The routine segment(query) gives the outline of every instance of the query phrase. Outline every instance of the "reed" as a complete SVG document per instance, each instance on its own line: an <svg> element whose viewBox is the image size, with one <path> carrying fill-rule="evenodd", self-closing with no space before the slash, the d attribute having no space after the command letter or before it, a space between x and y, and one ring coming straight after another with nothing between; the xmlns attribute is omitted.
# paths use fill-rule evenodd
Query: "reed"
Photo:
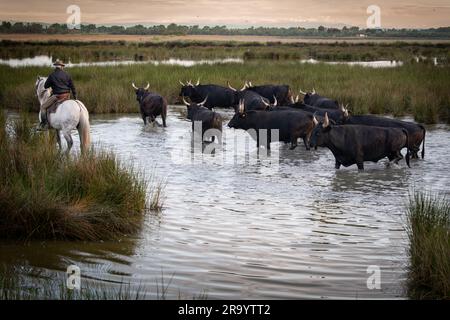
<svg viewBox="0 0 450 320"><path fill-rule="evenodd" d="M308 90L314 88L322 95L334 98L346 104L350 104L349 109L355 114L371 113L376 114L392 114L396 116L413 115L416 121L425 123L450 122L450 67L437 67L425 64L408 64L395 68L382 68L376 69L358 66L318 64L314 65L301 63L297 61L268 61L257 60L239 64L198 65L191 67L162 65L156 66L150 64L109 67L80 67L66 69L72 74L79 93L79 97L85 104L91 113L123 113L138 112L138 105L131 85L133 81L138 85L144 85L149 81L151 90L165 96L170 104L181 103L179 95L180 87L178 80L195 79L200 78L202 83L213 83L226 86L226 82L230 81L234 87L241 87L245 80L250 80L254 85L268 83L289 84L295 94L299 89ZM34 83L37 75L48 74L51 70L47 68L28 67L24 68L12 68L0 65L0 107L37 112L39 107L34 90Z"/></svg>
<svg viewBox="0 0 450 320"><path fill-rule="evenodd" d="M122 164L111 151L93 150L82 155L69 155L59 152L55 145L55 141L46 134L35 131L29 119L26 115L7 123L3 112L1 112L0 121L0 185L0 234L2 238L15 239L60 239L83 240L115 239L139 230L144 215L148 208L147 198L147 183L142 174L133 168Z"/></svg>
<svg viewBox="0 0 450 320"><path fill-rule="evenodd" d="M410 243L409 249L410 263L408 275L408 295L414 299L450 299L450 203L447 198L433 195L429 193L415 192L410 197L410 201L407 210L407 231Z"/></svg>

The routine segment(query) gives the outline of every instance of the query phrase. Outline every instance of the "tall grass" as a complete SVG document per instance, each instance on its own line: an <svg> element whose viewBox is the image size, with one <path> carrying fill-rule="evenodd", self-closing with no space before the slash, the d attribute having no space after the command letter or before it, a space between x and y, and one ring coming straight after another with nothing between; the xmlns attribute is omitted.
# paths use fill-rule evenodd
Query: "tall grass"
<svg viewBox="0 0 450 320"><path fill-rule="evenodd" d="M450 299L450 202L447 198L435 196L426 193L416 192L410 197L410 201L407 212L407 231L410 243L409 253L410 259L410 264L408 278L408 294L411 298L418 299Z"/></svg>
<svg viewBox="0 0 450 320"><path fill-rule="evenodd" d="M380 114L390 113L396 116L412 114L417 121L425 123L450 122L450 68L419 64L409 64L396 68L383 68L377 69L355 66L318 64L316 65L304 64L294 61L253 61L239 64L198 65L190 68L164 65L138 65L111 67L92 67L67 69L73 77L79 93L79 97L85 104L91 113L115 113L138 112L138 105L131 82L141 85L150 84L150 90L157 92L166 97L170 104L178 103L180 87L178 80L195 79L200 78L202 83L213 83L226 86L228 80L236 87L241 87L245 80L251 80L254 85L268 83L280 83L289 84L294 92L300 90L310 90L314 87L319 94L335 98L350 105L349 109L355 114L369 113ZM38 74L48 74L51 70L47 68L12 68L0 65L0 107L32 111L37 111L39 107L34 90L34 82Z"/></svg>
<svg viewBox="0 0 450 320"><path fill-rule="evenodd" d="M113 153L99 150L94 150L82 155L69 156L58 151L54 141L49 142L45 134L35 132L28 118L23 116L7 124L2 111L0 117L0 238L23 239L65 239L84 240L113 239L138 230L147 207L146 194L147 186L143 176L131 168L126 167L119 162Z"/></svg>

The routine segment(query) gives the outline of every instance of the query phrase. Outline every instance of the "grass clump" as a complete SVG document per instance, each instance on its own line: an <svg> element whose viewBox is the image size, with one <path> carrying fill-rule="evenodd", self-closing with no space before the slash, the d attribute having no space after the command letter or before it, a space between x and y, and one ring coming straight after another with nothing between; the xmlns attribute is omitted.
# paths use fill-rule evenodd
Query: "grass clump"
<svg viewBox="0 0 450 320"><path fill-rule="evenodd" d="M408 294L411 298L418 299L450 299L450 201L446 198L432 195L427 193L415 192L411 197L407 211L407 231L410 243L409 251L410 263L408 278Z"/></svg>
<svg viewBox="0 0 450 320"><path fill-rule="evenodd" d="M111 239L137 231L147 206L146 197L147 184L141 175L133 170L122 165L111 152L92 150L84 154L71 156L59 152L53 140L49 142L46 134L35 132L27 116L22 115L20 118L7 123L3 111L0 115L0 211L0 237L5 239L59 239L88 240Z"/></svg>

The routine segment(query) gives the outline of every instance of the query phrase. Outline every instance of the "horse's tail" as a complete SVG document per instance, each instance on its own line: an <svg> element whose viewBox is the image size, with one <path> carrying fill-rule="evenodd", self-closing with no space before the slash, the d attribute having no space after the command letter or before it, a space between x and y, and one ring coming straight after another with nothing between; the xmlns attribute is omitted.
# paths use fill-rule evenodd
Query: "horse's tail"
<svg viewBox="0 0 450 320"><path fill-rule="evenodd" d="M80 119L77 127L79 134L80 138L80 142L81 152L83 153L89 149L91 141L90 140L90 131L89 114L86 108L81 102L77 101L80 105L81 106L80 111Z"/></svg>
<svg viewBox="0 0 450 320"><path fill-rule="evenodd" d="M422 125L419 126L422 128L423 132L422 150L421 155L422 159L424 158L425 154L425 140L426 130L424 126Z"/></svg>

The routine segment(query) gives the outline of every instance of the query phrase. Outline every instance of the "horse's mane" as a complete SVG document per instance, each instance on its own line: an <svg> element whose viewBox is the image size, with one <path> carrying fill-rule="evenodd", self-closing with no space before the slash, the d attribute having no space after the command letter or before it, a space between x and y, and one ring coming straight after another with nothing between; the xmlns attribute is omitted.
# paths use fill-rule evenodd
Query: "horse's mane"
<svg viewBox="0 0 450 320"><path fill-rule="evenodd" d="M45 83L47 79L47 77L39 77L36 82L36 92L41 102L42 103L50 97L51 93L51 91L47 89L44 88Z"/></svg>

